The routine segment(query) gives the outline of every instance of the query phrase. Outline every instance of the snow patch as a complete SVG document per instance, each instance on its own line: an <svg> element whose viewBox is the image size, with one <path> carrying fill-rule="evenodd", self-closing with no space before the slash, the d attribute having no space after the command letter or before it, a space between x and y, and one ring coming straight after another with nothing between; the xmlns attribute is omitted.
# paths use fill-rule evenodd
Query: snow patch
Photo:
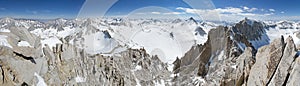
<svg viewBox="0 0 300 86"><path fill-rule="evenodd" d="M65 27L64 30L60 31L57 32L57 36L62 38L66 38L65 37L75 33L76 29L75 31L75 28L71 28L69 25L69 27Z"/></svg>
<svg viewBox="0 0 300 86"><path fill-rule="evenodd" d="M77 82L78 83L82 82L86 82L86 78L85 78L78 76L75 78L76 83Z"/></svg>
<svg viewBox="0 0 300 86"><path fill-rule="evenodd" d="M136 83L137 85L135 86L143 86L139 83L141 82L136 78L135 77Z"/></svg>
<svg viewBox="0 0 300 86"><path fill-rule="evenodd" d="M224 55L224 50L220 52L218 56L218 60L223 60L225 56Z"/></svg>
<svg viewBox="0 0 300 86"><path fill-rule="evenodd" d="M46 43L50 48L51 49L54 47L56 47L56 44L62 44L62 42L56 37L52 37L50 38L46 38L48 39L41 40L42 45L44 48Z"/></svg>
<svg viewBox="0 0 300 86"><path fill-rule="evenodd" d="M232 65L231 68L236 69L237 65Z"/></svg>
<svg viewBox="0 0 300 86"><path fill-rule="evenodd" d="M8 37L5 35L0 35L0 46L6 46L10 48L12 48L12 47L8 42L6 38Z"/></svg>
<svg viewBox="0 0 300 86"><path fill-rule="evenodd" d="M133 71L142 70L142 66L138 65L137 65Z"/></svg>
<svg viewBox="0 0 300 86"><path fill-rule="evenodd" d="M270 40L268 36L269 35L263 34L259 40L255 40L253 41L249 40L251 44L252 44L255 49L257 49L265 45L268 45L270 42Z"/></svg>
<svg viewBox="0 0 300 86"><path fill-rule="evenodd" d="M47 85L42 77L40 76L39 76L35 71L34 76L36 76L38 80L38 83L35 85L40 86L47 86Z"/></svg>
<svg viewBox="0 0 300 86"><path fill-rule="evenodd" d="M101 32L96 32L96 33L89 35L84 36L84 42L85 48L87 52L87 53L92 54L109 54L113 53L113 52L118 46L119 45L118 42L111 38L105 38L105 34Z"/></svg>
<svg viewBox="0 0 300 86"><path fill-rule="evenodd" d="M177 76L177 77L181 75L178 73L174 74L173 72L170 76L171 77L175 78L173 77Z"/></svg>
<svg viewBox="0 0 300 86"><path fill-rule="evenodd" d="M136 48L142 48L146 49L147 52L150 52L151 55L156 55L160 58L159 59L166 63L171 63L176 60L177 55L178 56L181 57L182 55L181 47L180 46L177 41L172 39L169 35L171 33L162 31L164 29L158 28L151 28L150 31L141 31L134 35L132 39L135 43L139 44L140 46Z"/></svg>
<svg viewBox="0 0 300 86"><path fill-rule="evenodd" d="M299 45L300 44L300 40L297 36L296 33L293 33L292 37L295 45Z"/></svg>
<svg viewBox="0 0 300 86"><path fill-rule="evenodd" d="M19 46L26 47L33 47L26 41L20 41L20 43L19 41L17 45Z"/></svg>
<svg viewBox="0 0 300 86"><path fill-rule="evenodd" d="M202 83L206 83L205 79L204 79L201 77L198 76L194 78L193 81L195 86L202 86L204 84Z"/></svg>
<svg viewBox="0 0 300 86"><path fill-rule="evenodd" d="M173 71L174 65L175 64L166 64L168 65L167 69L170 71Z"/></svg>
<svg viewBox="0 0 300 86"><path fill-rule="evenodd" d="M8 29L6 29L2 28L1 30L0 28L0 32L12 32Z"/></svg>

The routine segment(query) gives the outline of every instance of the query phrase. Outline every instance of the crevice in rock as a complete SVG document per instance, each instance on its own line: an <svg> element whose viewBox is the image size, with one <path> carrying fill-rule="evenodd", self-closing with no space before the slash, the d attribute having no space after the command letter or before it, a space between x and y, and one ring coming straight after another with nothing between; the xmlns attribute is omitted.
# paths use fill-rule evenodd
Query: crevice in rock
<svg viewBox="0 0 300 86"><path fill-rule="evenodd" d="M4 71L2 67L2 64L1 66L2 74L2 78L3 84L5 81L5 75Z"/></svg>
<svg viewBox="0 0 300 86"><path fill-rule="evenodd" d="M33 57L29 57L22 54L21 53L13 52L15 54L18 56L19 56L25 59L26 60L28 60L35 64L36 64L36 63Z"/></svg>
<svg viewBox="0 0 300 86"><path fill-rule="evenodd" d="M290 75L290 73L288 73L282 86L286 86L288 79Z"/></svg>
<svg viewBox="0 0 300 86"><path fill-rule="evenodd" d="M290 71L292 70L292 67L296 59L299 55L297 53L293 58L293 60L290 66L289 67L288 71L287 69L288 73L282 86L286 86L288 80L290 75Z"/></svg>
<svg viewBox="0 0 300 86"><path fill-rule="evenodd" d="M286 48L286 43L284 43L284 38L285 37L281 36L281 41L283 45L282 48L282 53L281 51L282 55L280 57L278 64L276 64L276 66L271 76L266 84L266 86L268 86L270 83L275 74L277 69L278 69L278 67L281 62L282 58L284 54L285 46Z"/></svg>

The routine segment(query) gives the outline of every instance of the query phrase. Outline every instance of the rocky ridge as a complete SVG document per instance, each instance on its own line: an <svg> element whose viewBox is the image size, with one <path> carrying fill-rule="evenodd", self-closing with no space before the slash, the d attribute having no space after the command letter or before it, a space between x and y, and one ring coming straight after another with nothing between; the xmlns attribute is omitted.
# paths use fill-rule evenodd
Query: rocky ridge
<svg viewBox="0 0 300 86"><path fill-rule="evenodd" d="M273 40L271 43L266 43L263 45L257 45L262 47L257 48L253 42L260 40L265 36L265 28L269 27L261 23L255 21L249 24L247 18L232 27L219 27L215 29L210 30L209 33L207 42L203 45L196 45L186 53L184 57L175 61L174 73L180 75L180 77L175 78L175 82L177 82L177 85L184 85L189 83L193 83L197 85L212 86L210 85L233 86L233 85L240 86L244 85L249 86L259 85L257 86L265 85L269 86L288 85L292 83L293 85L300 84L295 82L291 77L292 70L297 70L294 64L298 61L298 51L291 35L286 38L282 36L281 38ZM179 80L185 79L192 82L183 82ZM189 78L183 78L185 77L191 77Z"/></svg>

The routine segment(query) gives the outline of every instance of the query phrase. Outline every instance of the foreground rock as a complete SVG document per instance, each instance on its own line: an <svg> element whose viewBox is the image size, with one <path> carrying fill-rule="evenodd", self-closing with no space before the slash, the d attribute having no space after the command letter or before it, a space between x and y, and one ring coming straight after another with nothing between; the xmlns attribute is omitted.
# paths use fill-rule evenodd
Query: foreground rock
<svg viewBox="0 0 300 86"><path fill-rule="evenodd" d="M1 47L1 55L0 62L3 75L0 76L4 79L2 83L4 85L18 85L25 84L32 85L38 82L40 82L34 75L36 72L39 76L43 77L44 81L47 85L121 85L119 86L128 85L151 85L160 84L167 85L169 82L163 82L169 80L170 73L167 69L167 66L163 63L155 56L150 56L146 54L144 50L135 50L130 49L120 54L120 56L108 56L96 55L90 56L86 54L83 50L70 47L71 45L64 45L59 45L53 52L48 48L44 48L44 55L46 56L34 59L36 63L35 64L29 61L22 59L14 54L12 50L6 47Z"/></svg>
<svg viewBox="0 0 300 86"><path fill-rule="evenodd" d="M269 85L273 86L286 85L287 82L285 81L288 81L288 77L290 77L291 70L293 61L294 61L296 57L297 59L297 52L293 39L290 37L289 37L286 39L286 43L283 54L281 58L280 62L277 66L276 72L274 73L272 78L269 84Z"/></svg>
<svg viewBox="0 0 300 86"><path fill-rule="evenodd" d="M176 85L200 85L209 86L213 85L230 86L243 86L241 85L253 86L257 85L259 86L263 85L274 86L287 85L289 81L291 76L291 72L294 68L295 60L298 56L296 47L292 38L292 37L276 39L269 44L264 29L266 27L262 23L245 19L237 24L233 27L219 27L215 29L210 30L208 34L208 38L207 42L203 45L199 45L195 46L189 51L182 58L175 61L174 73L181 76L179 77L175 77L174 82L177 82ZM267 41L261 41L266 39ZM194 84L187 84L192 83Z"/></svg>
<svg viewBox="0 0 300 86"><path fill-rule="evenodd" d="M249 79L249 80L247 83L247 85L251 86L254 85L266 85L269 81L275 71L283 53L284 47L285 45L283 40L281 39L277 39L269 45L268 46L264 46L258 50L256 57L256 62L253 66L253 67L250 72Z"/></svg>
<svg viewBox="0 0 300 86"><path fill-rule="evenodd" d="M17 33L0 33L0 35L5 35L9 45L13 47L4 46L0 46L0 58L1 78L0 83L7 86L16 85L34 85L38 83L46 84L51 86L68 85L107 85L128 86L143 85L141 86L150 85L170 85L171 77L170 79L171 72L167 70L167 65L161 62L157 56L151 56L143 49L128 49L123 51L118 54L113 55L109 56L104 56L99 54L93 55L87 54L84 49L78 48L68 43L64 39L60 39L63 43L50 48L48 45L41 46L39 37L36 36L30 33L26 30L21 29L15 29L18 27L13 27ZM30 44L27 46L18 46L19 40L28 42Z"/></svg>

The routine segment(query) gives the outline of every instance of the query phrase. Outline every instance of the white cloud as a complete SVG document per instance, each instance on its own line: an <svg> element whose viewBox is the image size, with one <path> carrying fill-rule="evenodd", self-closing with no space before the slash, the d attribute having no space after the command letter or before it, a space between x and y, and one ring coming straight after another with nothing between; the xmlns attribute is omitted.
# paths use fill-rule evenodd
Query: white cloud
<svg viewBox="0 0 300 86"><path fill-rule="evenodd" d="M251 12L258 10L257 8L252 8L246 11Z"/></svg>
<svg viewBox="0 0 300 86"><path fill-rule="evenodd" d="M250 13L240 13L237 15L248 16L256 16L258 14Z"/></svg>
<svg viewBox="0 0 300 86"><path fill-rule="evenodd" d="M282 11L279 13L283 13L282 14L286 12Z"/></svg>
<svg viewBox="0 0 300 86"><path fill-rule="evenodd" d="M245 11L239 8L228 7L224 8L210 9L197 9L185 8L179 7L175 9L180 10L182 10L186 12L187 13L198 14L202 14L209 13L207 14L212 13L223 13L232 14L236 14L244 12Z"/></svg>
<svg viewBox="0 0 300 86"><path fill-rule="evenodd" d="M159 12L151 12L151 14L162 14Z"/></svg>
<svg viewBox="0 0 300 86"><path fill-rule="evenodd" d="M245 6L242 8L245 10L251 9L249 8Z"/></svg>
<svg viewBox="0 0 300 86"><path fill-rule="evenodd" d="M241 8L244 8L242 9L248 12L252 12L258 10L258 8L250 8L246 6L245 6Z"/></svg>
<svg viewBox="0 0 300 86"><path fill-rule="evenodd" d="M174 15L187 14L184 12L169 12L165 13L162 14L166 15Z"/></svg>
<svg viewBox="0 0 300 86"><path fill-rule="evenodd" d="M257 8L250 8L245 6L243 7L238 8L234 7L217 8L215 9L197 9L187 8L179 7L175 9L180 10L182 10L187 13L194 14L196 14L200 16L206 20L216 20L214 19L220 20L220 18L228 20L226 19L234 19L248 17L262 17L267 16L274 15L274 13L255 13L253 12L259 9Z"/></svg>
<svg viewBox="0 0 300 86"><path fill-rule="evenodd" d="M245 11L239 8L229 7L225 7L227 8L222 9L224 8L218 8L214 10L211 11L216 11L222 13L241 13Z"/></svg>
<svg viewBox="0 0 300 86"><path fill-rule="evenodd" d="M263 14L266 16L274 15L274 13L265 13L267 14Z"/></svg>
<svg viewBox="0 0 300 86"><path fill-rule="evenodd" d="M269 11L274 12L275 12L275 9L269 9Z"/></svg>

